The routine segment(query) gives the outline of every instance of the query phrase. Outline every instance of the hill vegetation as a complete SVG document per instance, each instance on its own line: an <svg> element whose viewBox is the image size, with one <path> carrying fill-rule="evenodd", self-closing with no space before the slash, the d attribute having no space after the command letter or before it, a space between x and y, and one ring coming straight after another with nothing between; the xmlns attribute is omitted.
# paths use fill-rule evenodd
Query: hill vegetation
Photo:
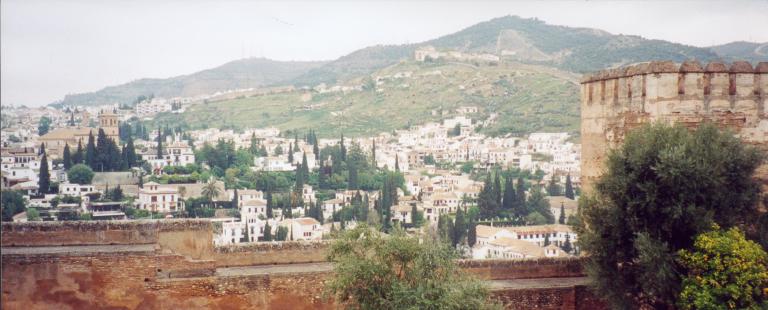
<svg viewBox="0 0 768 310"><path fill-rule="evenodd" d="M294 78L310 70L326 63L321 61L311 62L289 62L277 61L261 58L249 58L230 62L218 67L186 75L164 79L153 79L149 78L141 79L120 85L107 87L96 92L68 95L59 103L67 105L98 105L114 103L125 104L131 104L138 96L148 96L152 94L156 97L164 97L168 98L180 96L189 97L233 89L253 88L271 85L283 80Z"/></svg>
<svg viewBox="0 0 768 310"><path fill-rule="evenodd" d="M233 128L276 126L282 130L296 130L305 131L313 127L320 136L337 136L342 132L346 135L369 135L431 121L436 121L456 115L455 109L461 106L478 106L481 112L470 116L479 121L486 119L492 113L498 113L496 121L482 130L492 134L523 133L540 130L577 132L579 115L578 88L575 75L543 67L514 63L479 66L449 62L421 63L409 61L385 68L371 75L350 81L351 85L363 85L363 89L349 92L323 93L304 90L195 105L182 114L165 114L156 119L159 124L180 125L195 129L212 127Z"/></svg>

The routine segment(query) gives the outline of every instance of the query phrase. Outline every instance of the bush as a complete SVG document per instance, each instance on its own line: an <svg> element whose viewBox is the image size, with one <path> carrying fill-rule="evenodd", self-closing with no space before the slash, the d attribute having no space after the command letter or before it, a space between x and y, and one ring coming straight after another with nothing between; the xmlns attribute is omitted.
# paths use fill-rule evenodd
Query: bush
<svg viewBox="0 0 768 310"><path fill-rule="evenodd" d="M455 264L457 253L446 244L426 241L422 244L417 238L406 235L402 230L397 230L387 237L363 224L354 229L344 232L331 246L328 259L335 263L335 273L327 286L328 292L351 308L370 309L476 309L493 308L497 305L488 304L488 293L482 283L463 273Z"/></svg>
<svg viewBox="0 0 768 310"><path fill-rule="evenodd" d="M94 173L91 168L86 165L82 164L77 164L70 168L67 175L70 183L83 184L90 184L94 176Z"/></svg>
<svg viewBox="0 0 768 310"><path fill-rule="evenodd" d="M756 243L745 239L744 235L737 227L726 231L717 230L701 234L696 238L693 250L681 250L679 254L679 261L689 271L683 280L683 287L678 302L678 306L683 309L760 309L761 304L764 310L768 306L768 254Z"/></svg>

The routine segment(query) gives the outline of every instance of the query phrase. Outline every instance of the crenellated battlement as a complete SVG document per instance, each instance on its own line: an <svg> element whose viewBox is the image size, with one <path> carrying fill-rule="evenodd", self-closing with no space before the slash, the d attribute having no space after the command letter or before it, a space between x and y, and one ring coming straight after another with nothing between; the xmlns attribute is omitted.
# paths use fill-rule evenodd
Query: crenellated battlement
<svg viewBox="0 0 768 310"><path fill-rule="evenodd" d="M687 61L681 64L668 61L654 61L586 74L581 81L582 182L587 190L598 175L602 174L602 163L608 150L622 142L626 132L644 123L655 121L663 121L682 124L689 127L695 127L704 122L711 122L735 132L744 142L768 148L768 62L761 62L754 67L747 61L738 61L728 64L721 62L713 62L703 65L696 61Z"/></svg>

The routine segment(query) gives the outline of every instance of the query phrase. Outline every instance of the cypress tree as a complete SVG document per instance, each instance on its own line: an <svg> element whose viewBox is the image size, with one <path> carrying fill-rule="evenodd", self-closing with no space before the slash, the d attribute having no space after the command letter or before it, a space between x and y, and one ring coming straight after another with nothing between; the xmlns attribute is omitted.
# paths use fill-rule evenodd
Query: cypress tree
<svg viewBox="0 0 768 310"><path fill-rule="evenodd" d="M65 144L64 150L63 153L63 164L65 169L68 169L73 165L72 162L70 151L68 144Z"/></svg>
<svg viewBox="0 0 768 310"><path fill-rule="evenodd" d="M573 188L571 178L569 173L566 177L565 190L565 196L570 199L575 199L574 189Z"/></svg>
<svg viewBox="0 0 768 310"><path fill-rule="evenodd" d="M93 170L98 170L96 169L97 161L97 153L94 138L92 134L93 133L89 133L88 143L87 144L85 157L85 161L88 166Z"/></svg>
<svg viewBox="0 0 768 310"><path fill-rule="evenodd" d="M340 147L340 151L341 159L342 161L346 161L346 148L344 142L344 136L342 132L341 136Z"/></svg>
<svg viewBox="0 0 768 310"><path fill-rule="evenodd" d="M267 207L266 205L267 210L266 211L267 215L267 219L273 218L273 213L272 196L271 191L268 190L265 197L267 202Z"/></svg>
<svg viewBox="0 0 768 310"><path fill-rule="evenodd" d="M98 169L98 171L107 171L111 169L110 163L112 155L109 146L108 139L103 129L99 128L96 143L97 155L94 170Z"/></svg>
<svg viewBox="0 0 768 310"><path fill-rule="evenodd" d="M456 215L455 223L453 228L452 241L452 246L456 247L455 246L460 243L461 239L463 238L466 233L466 225L464 213L462 209L458 208Z"/></svg>
<svg viewBox="0 0 768 310"><path fill-rule="evenodd" d="M561 203L560 213L558 221L559 224L565 224L565 212L563 203Z"/></svg>
<svg viewBox="0 0 768 310"><path fill-rule="evenodd" d="M509 212L514 216L521 216L517 214L515 208L517 204L517 199L514 187L513 178L510 176L508 176L505 181L503 197L502 205L502 209L507 212Z"/></svg>
<svg viewBox="0 0 768 310"><path fill-rule="evenodd" d="M372 149L372 163L374 168L378 167L377 166L376 161L376 145L375 140L373 140Z"/></svg>
<svg viewBox="0 0 768 310"><path fill-rule="evenodd" d="M350 190L354 190L358 189L358 174L357 169L354 165L351 167L349 167L348 172L348 187L346 187Z"/></svg>
<svg viewBox="0 0 768 310"><path fill-rule="evenodd" d="M318 161L320 160L320 152L319 148L318 143L314 143L313 146L313 153L317 162Z"/></svg>
<svg viewBox="0 0 768 310"><path fill-rule="evenodd" d="M557 182L554 172L547 187L547 191L550 196L559 196L561 193L560 187L557 183Z"/></svg>
<svg viewBox="0 0 768 310"><path fill-rule="evenodd" d="M497 171L494 178L493 189L493 193L495 201L496 199L496 205L501 207L502 203L502 191L500 177L500 173L501 172Z"/></svg>
<svg viewBox="0 0 768 310"><path fill-rule="evenodd" d="M43 152L40 165L38 185L39 185L39 193L45 194L49 192L50 186L50 176L47 158L47 153Z"/></svg>
<svg viewBox="0 0 768 310"><path fill-rule="evenodd" d="M73 156L72 157L72 164L74 165L83 163L83 157L84 157L82 145L80 141L78 141L78 144L77 149Z"/></svg>
<svg viewBox="0 0 768 310"><path fill-rule="evenodd" d="M294 162L294 157L293 152L294 154L293 144L289 143L288 160L290 164L293 164Z"/></svg>
<svg viewBox="0 0 768 310"><path fill-rule="evenodd" d="M395 157L396 161L395 159L395 171L400 171L399 166L399 157L396 153Z"/></svg>
<svg viewBox="0 0 768 310"><path fill-rule="evenodd" d="M476 244L477 237L476 234L476 224L473 219L472 221L471 219L469 226L467 234L467 241L469 246L472 247Z"/></svg>
<svg viewBox="0 0 768 310"><path fill-rule="evenodd" d="M564 244L563 242L562 250L566 252L566 253L570 253L573 249L572 245L570 241L570 234L566 234L566 238Z"/></svg>
<svg viewBox="0 0 768 310"><path fill-rule="evenodd" d="M549 245L550 245L549 234L548 232L547 234L546 232L544 241L543 246L545 247Z"/></svg>
<svg viewBox="0 0 768 310"><path fill-rule="evenodd" d="M519 205L521 209L526 209L526 216L527 214L526 200L525 187L525 182L521 175L517 180L516 189L516 197L517 195Z"/></svg>
<svg viewBox="0 0 768 310"><path fill-rule="evenodd" d="M46 153L45 146L44 142L43 144L42 142L39 150L38 155L42 155L42 154Z"/></svg>
<svg viewBox="0 0 768 310"><path fill-rule="evenodd" d="M309 171L307 158L306 153L303 153L302 158L301 170L303 175L303 179L305 180L305 183L308 183L309 179Z"/></svg>
<svg viewBox="0 0 768 310"><path fill-rule="evenodd" d="M131 168L136 166L137 157L134 144L133 139L130 135L129 137L125 147L126 151L125 161L128 168Z"/></svg>
<svg viewBox="0 0 768 310"><path fill-rule="evenodd" d="M232 200L232 208L239 208L239 201L238 192L237 188L234 188L233 192L233 196L234 196Z"/></svg>
<svg viewBox="0 0 768 310"><path fill-rule="evenodd" d="M163 147L162 143L163 137L160 127L158 127L157 144L157 154L156 154L158 159L162 159L163 157Z"/></svg>
<svg viewBox="0 0 768 310"><path fill-rule="evenodd" d="M272 238L271 227L268 222L267 222L264 227L264 231L263 238L264 241L272 241Z"/></svg>

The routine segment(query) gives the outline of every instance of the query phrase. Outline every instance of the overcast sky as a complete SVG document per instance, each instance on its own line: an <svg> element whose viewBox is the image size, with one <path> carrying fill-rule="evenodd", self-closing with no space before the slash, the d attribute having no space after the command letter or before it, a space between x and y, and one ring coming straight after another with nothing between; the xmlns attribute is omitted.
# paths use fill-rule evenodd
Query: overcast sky
<svg viewBox="0 0 768 310"><path fill-rule="evenodd" d="M246 2L224 1L62 1L2 0L0 34L1 100L3 104L43 105L62 98L67 93L87 92L145 77L162 78L191 73L245 57L264 57L279 60L331 60L368 45L414 43L451 33L492 18L507 15L538 18L551 24L597 28L614 33L633 34L698 46L707 46L740 40L768 42L768 0L738 1L658 1L644 2L622 1L460 1L318 1Z"/></svg>

